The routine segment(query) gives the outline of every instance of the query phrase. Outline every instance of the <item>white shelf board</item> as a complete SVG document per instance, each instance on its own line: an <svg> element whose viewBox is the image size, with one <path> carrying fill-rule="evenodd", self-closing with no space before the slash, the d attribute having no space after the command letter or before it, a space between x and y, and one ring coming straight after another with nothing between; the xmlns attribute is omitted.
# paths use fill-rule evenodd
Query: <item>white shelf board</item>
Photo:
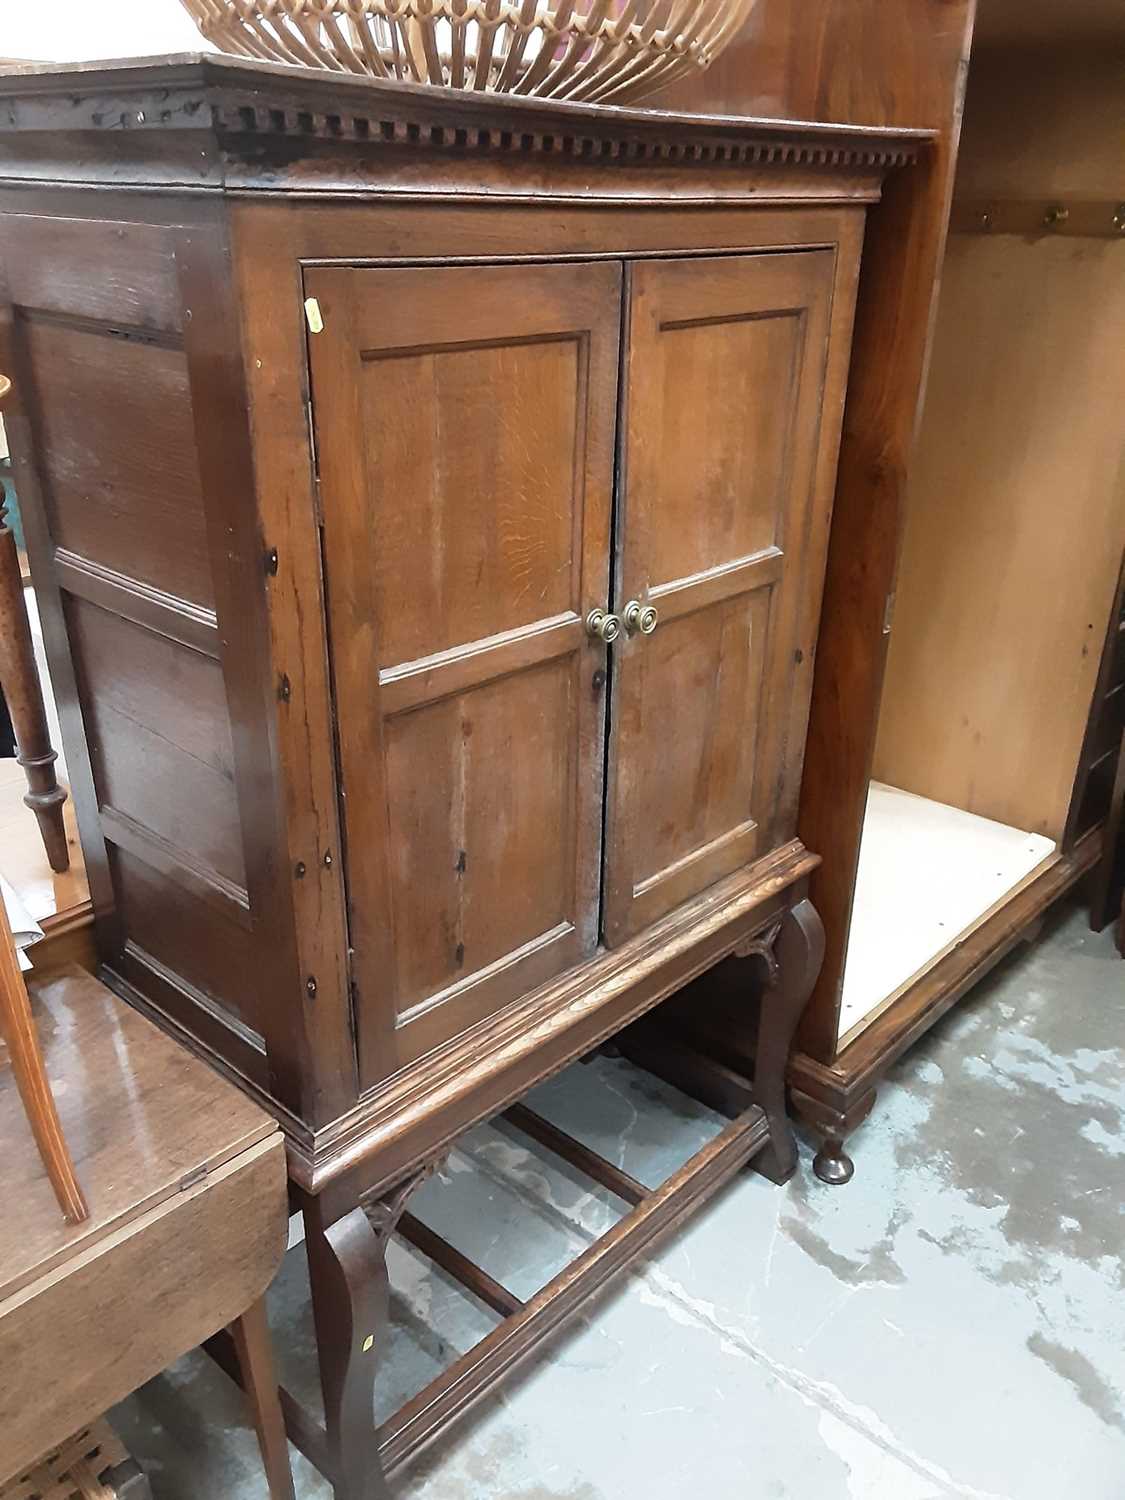
<svg viewBox="0 0 1125 1500"><path fill-rule="evenodd" d="M872 782L867 802L838 1032L850 1040L952 947L963 934L974 927L1056 851L1053 841L878 782Z"/></svg>

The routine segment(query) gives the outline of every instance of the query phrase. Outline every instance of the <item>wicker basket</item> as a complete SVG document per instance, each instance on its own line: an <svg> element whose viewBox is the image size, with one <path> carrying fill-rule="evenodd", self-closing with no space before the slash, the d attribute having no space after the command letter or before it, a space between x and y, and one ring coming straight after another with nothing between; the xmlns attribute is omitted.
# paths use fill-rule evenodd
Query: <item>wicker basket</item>
<svg viewBox="0 0 1125 1500"><path fill-rule="evenodd" d="M504 0L182 0L206 38L223 50L261 59L372 75L378 78L553 98L617 103L647 95L686 72L706 68L738 30L756 0Z"/></svg>

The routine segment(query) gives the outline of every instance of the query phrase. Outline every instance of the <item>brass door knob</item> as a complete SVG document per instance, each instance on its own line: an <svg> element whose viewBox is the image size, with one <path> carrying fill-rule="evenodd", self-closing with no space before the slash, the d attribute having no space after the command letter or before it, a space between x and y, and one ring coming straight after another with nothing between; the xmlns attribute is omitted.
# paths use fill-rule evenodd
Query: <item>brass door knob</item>
<svg viewBox="0 0 1125 1500"><path fill-rule="evenodd" d="M638 631L644 635L651 635L656 628L658 621L658 612L652 605L642 605L638 600L632 600L625 606L623 617L626 628L631 632Z"/></svg>
<svg viewBox="0 0 1125 1500"><path fill-rule="evenodd" d="M588 633L592 638L599 639L608 645L620 636L622 622L618 616L596 607L590 611L586 619L586 628Z"/></svg>

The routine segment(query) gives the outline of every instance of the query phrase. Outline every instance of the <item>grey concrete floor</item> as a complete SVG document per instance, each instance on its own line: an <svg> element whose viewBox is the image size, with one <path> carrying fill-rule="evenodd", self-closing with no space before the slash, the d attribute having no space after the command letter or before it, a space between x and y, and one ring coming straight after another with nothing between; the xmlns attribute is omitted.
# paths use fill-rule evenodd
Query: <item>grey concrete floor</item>
<svg viewBox="0 0 1125 1500"><path fill-rule="evenodd" d="M1075 908L1059 915L1038 945L1015 955L913 1050L887 1080L872 1118L854 1140L858 1173L850 1187L829 1190L812 1177L807 1146L799 1176L781 1190L750 1174L740 1178L507 1386L395 1482L401 1500L680 1500L694 1492L715 1500L1118 1500L1125 1496L1125 965ZM419 1197L419 1214L525 1296L623 1210L503 1129L476 1130ZM155 1500L257 1499L266 1493L238 1394L202 1355L191 1355L113 1412L116 1425L150 1474ZM536 1106L647 1181L657 1181L717 1129L717 1118L619 1062L573 1069L538 1092ZM492 1325L492 1317L410 1251L395 1249L392 1269L394 1329L378 1409L389 1410ZM270 1305L287 1381L307 1391L315 1388L300 1246L289 1255ZM300 1500L329 1497L328 1486L294 1454Z"/></svg>

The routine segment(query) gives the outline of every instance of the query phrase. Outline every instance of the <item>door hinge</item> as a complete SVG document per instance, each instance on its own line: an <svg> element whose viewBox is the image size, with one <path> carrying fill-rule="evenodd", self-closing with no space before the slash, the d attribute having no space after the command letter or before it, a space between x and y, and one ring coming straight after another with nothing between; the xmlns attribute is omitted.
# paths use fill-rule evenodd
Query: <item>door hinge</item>
<svg viewBox="0 0 1125 1500"><path fill-rule="evenodd" d="M310 333L317 335L323 331L324 323L318 299L314 297L308 297L304 303L305 314Z"/></svg>

